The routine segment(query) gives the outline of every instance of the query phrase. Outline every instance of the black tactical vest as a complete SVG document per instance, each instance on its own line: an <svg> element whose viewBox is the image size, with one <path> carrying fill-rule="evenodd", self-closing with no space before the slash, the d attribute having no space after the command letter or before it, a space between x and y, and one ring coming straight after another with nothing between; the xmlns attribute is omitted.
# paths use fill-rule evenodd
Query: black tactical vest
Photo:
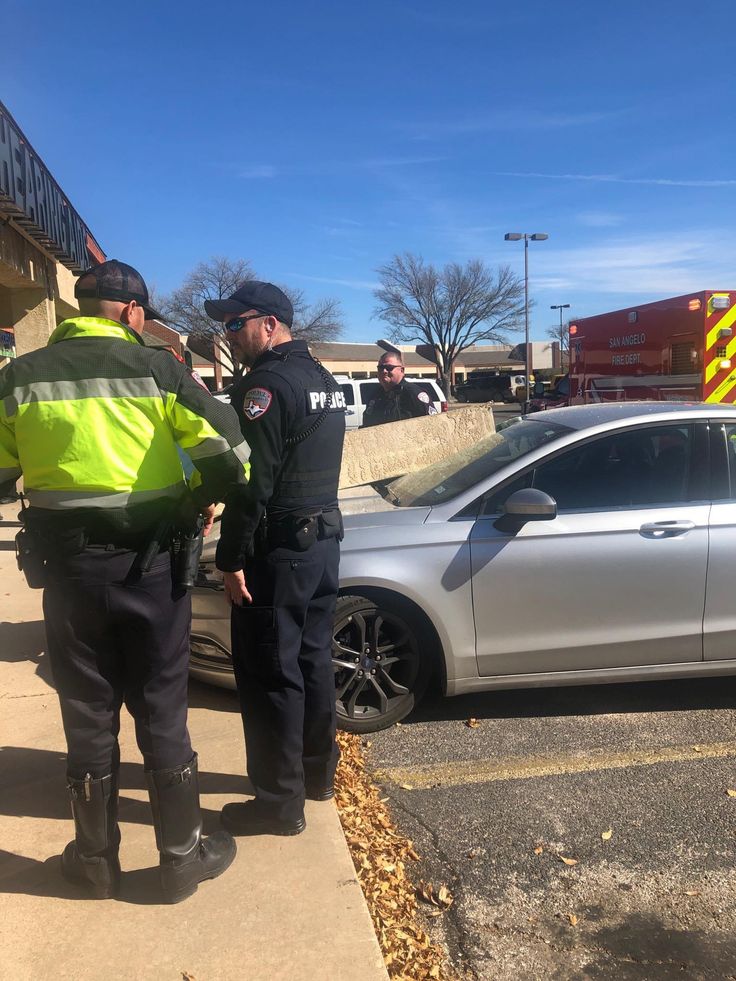
<svg viewBox="0 0 736 981"><path fill-rule="evenodd" d="M304 341L294 341L279 345L277 352L270 352L260 357L252 372L263 382L263 372L276 374L292 388L297 411L283 452L281 472L276 480L274 493L267 507L267 513L277 515L286 511L297 512L302 508L333 507L337 504L338 487L345 431L345 397L334 377L313 359ZM246 437L248 426L243 417L243 394L253 383L247 376L239 385L233 401ZM333 392L331 402L325 413L329 391Z"/></svg>

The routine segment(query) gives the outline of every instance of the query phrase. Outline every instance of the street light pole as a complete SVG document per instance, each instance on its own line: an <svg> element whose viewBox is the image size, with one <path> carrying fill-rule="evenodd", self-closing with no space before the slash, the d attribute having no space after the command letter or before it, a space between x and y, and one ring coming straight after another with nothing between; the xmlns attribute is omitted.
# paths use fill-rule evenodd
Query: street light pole
<svg viewBox="0 0 736 981"><path fill-rule="evenodd" d="M560 330L559 334L560 346L560 356L561 368L562 366L562 354L563 330L563 310L571 308L568 302L567 304L551 305L549 309L556 309L560 311ZM569 361L569 335L568 337L568 363Z"/></svg>
<svg viewBox="0 0 736 981"><path fill-rule="evenodd" d="M530 376L529 341L529 307L528 284L528 249L529 241L543 241L548 239L548 234L544 233L536 233L532 234L515 232L513 233L506 233L504 237L506 241L515 241L524 240L524 284L525 334L525 346L524 357L527 400L529 396Z"/></svg>

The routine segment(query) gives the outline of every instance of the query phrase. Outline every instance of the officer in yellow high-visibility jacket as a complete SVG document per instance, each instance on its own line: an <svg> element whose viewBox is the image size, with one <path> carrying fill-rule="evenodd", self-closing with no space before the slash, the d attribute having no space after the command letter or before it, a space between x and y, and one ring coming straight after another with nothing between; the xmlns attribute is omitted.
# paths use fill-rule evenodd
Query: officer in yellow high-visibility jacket
<svg viewBox="0 0 736 981"><path fill-rule="evenodd" d="M165 901L177 902L195 891L200 881L221 874L235 857L235 843L226 831L203 838L197 782L197 761L186 728L191 597L172 577L168 526L186 496L193 519L199 510L209 531L216 501L236 501L247 481L249 452L234 411L213 398L169 351L145 347L141 338L149 296L139 272L113 259L85 272L75 286L82 316L60 323L45 348L18 358L0 371L0 497L8 494L22 475L29 508L24 511L23 559L44 581L44 611L50 660L59 697L68 748L67 774L76 834L62 855L62 873L101 899L117 894L120 876L117 810L120 708L124 701L135 720L137 741L144 759L160 857L160 876ZM189 456L195 469L187 489L179 449Z"/></svg>

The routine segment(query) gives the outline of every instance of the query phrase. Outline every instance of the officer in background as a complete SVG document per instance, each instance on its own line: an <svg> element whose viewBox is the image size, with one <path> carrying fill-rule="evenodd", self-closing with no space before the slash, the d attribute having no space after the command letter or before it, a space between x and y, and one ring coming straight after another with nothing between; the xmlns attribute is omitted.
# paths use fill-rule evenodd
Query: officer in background
<svg viewBox="0 0 736 981"><path fill-rule="evenodd" d="M224 831L203 839L197 779L197 761L187 731L187 693L191 604L189 594L173 580L169 543L180 519L191 526L200 512L207 533L212 525L215 501L231 500L246 487L249 453L232 410L211 397L169 352L144 346L141 335L148 310L148 290L138 271L113 259L86 271L75 285L81 316L61 322L44 348L18 358L0 371L0 496L8 496L21 475L30 507L23 511L25 528L19 537L19 552L30 586L45 585L43 604L49 653L68 746L67 774L76 834L62 855L62 873L100 899L115 896L120 882L118 810L120 708L124 701L135 720L136 738L143 757L152 806L164 900L175 903L196 891L198 882L221 874L235 858L235 841ZM195 464L190 493L184 480L178 448L182 448ZM188 498L191 513L185 519L178 511Z"/></svg>
<svg viewBox="0 0 736 981"><path fill-rule="evenodd" d="M364 414L363 428L401 420L435 414L436 410L426 393L417 389L404 379L405 368L400 352L390 351L382 355L377 365L378 379L381 389L378 395L369 402Z"/></svg>
<svg viewBox="0 0 736 981"><path fill-rule="evenodd" d="M335 738L335 689L331 650L342 525L337 496L345 426L345 400L333 377L310 355L305 341L291 340L292 304L281 290L268 283L245 282L229 299L205 303L209 317L224 323L233 357L251 369L234 390L232 400L251 451L251 478L241 503L225 507L216 564L224 573L225 592L232 605L232 649L246 742L248 774L255 790L255 801L227 804L221 813L224 826L234 834L296 835L305 829L304 798L326 800L333 797L333 780L338 754Z"/></svg>

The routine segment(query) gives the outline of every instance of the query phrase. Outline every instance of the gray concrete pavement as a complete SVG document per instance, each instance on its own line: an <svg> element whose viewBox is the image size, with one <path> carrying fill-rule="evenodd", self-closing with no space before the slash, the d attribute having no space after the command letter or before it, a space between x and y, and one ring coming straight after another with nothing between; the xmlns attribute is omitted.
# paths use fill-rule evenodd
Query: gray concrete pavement
<svg viewBox="0 0 736 981"><path fill-rule="evenodd" d="M530 981L538 979L713 979L736 978L736 799L726 792L736 788L736 678L651 684L500 692L449 699L430 698L403 726L370 736L369 767L377 768L400 828L412 838L423 862L416 873L436 886L446 884L456 897L450 910L428 924L431 934L447 943L457 962L470 967L481 981ZM479 725L471 729L463 723L472 717Z"/></svg>
<svg viewBox="0 0 736 981"><path fill-rule="evenodd" d="M125 874L120 900L94 903L60 878L57 858L72 832L64 775L64 744L57 699L51 687L40 606L40 593L29 590L16 570L10 546L14 529L0 529L0 903L0 977L23 981L45 977L91 981L101 979L177 981L187 976L200 981L219 979L352 979L379 981L387 976L360 886L357 881L333 803L307 803L307 832L295 838L262 837L240 840L236 863L219 879L201 885L196 896L173 908L158 903L157 856L143 773L129 718L125 716L121 736L121 861ZM202 802L207 831L216 830L221 805L248 792L240 718L231 694L193 685L190 714L191 737L200 757ZM7 519L13 509L2 508Z"/></svg>

